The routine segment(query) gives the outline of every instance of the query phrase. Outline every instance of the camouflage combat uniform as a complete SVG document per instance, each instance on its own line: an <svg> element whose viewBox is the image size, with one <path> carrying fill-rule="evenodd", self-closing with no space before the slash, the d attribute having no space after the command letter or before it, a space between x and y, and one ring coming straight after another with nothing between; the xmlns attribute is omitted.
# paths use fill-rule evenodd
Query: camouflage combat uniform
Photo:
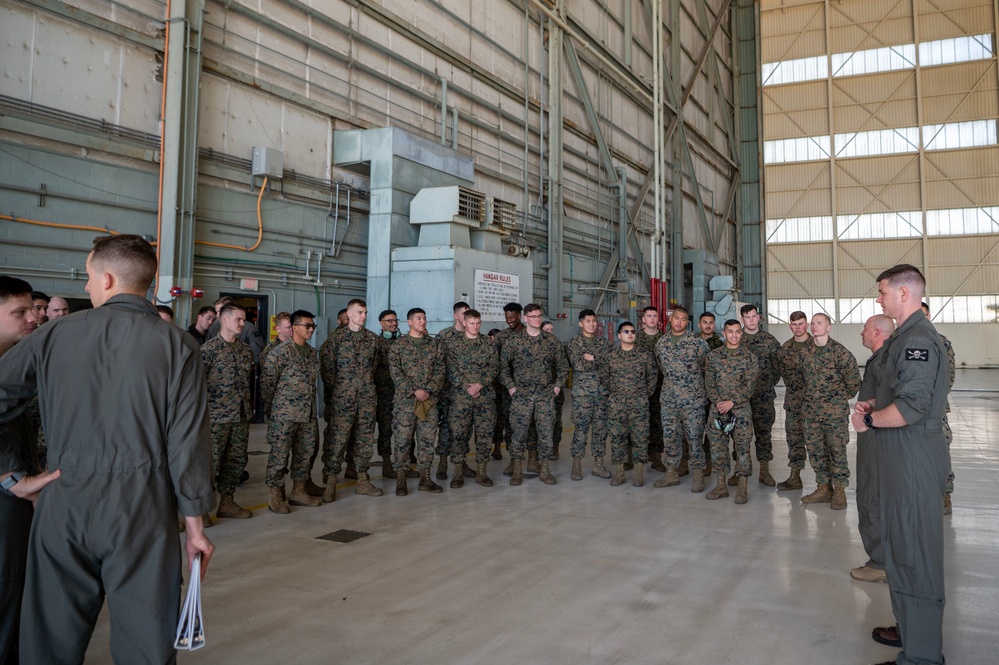
<svg viewBox="0 0 999 665"><path fill-rule="evenodd" d="M949 379L948 392L952 389L956 375L956 356L952 345L949 339L942 335L940 335L949 360ZM948 417L946 414L943 418L942 426L947 442L948 452L953 439L953 433L948 421ZM953 493L955 476L951 465L945 488L945 494L949 495ZM945 412L950 413L949 398L946 403Z"/></svg>
<svg viewBox="0 0 999 665"><path fill-rule="evenodd" d="M376 410L376 393L373 375L379 341L379 337L369 330L363 328L355 333L345 326L332 332L321 346L320 355L321 374L324 387L325 404L324 417L327 422L323 439L323 462L326 475L339 475L351 433L355 436L355 462L358 473L367 473L373 453Z"/></svg>
<svg viewBox="0 0 999 665"><path fill-rule="evenodd" d="M273 339L275 340L269 342L263 349L260 353L259 358L259 362L262 367L268 354L275 349L281 344L284 343L278 338Z"/></svg>
<svg viewBox="0 0 999 665"><path fill-rule="evenodd" d="M705 340L702 336L701 339L706 342L709 348L709 351L724 346L725 344L724 340L717 334L713 334L713 335Z"/></svg>
<svg viewBox="0 0 999 665"><path fill-rule="evenodd" d="M774 402L776 398L775 387L781 377L779 362L777 356L780 346L775 337L765 330L759 329L756 334L744 333L740 347L744 347L757 357L759 365L759 376L750 403L752 414L752 423L755 437L756 457L758 462L773 460L771 431L775 420L775 411Z"/></svg>
<svg viewBox="0 0 999 665"><path fill-rule="evenodd" d="M663 382L663 377L656 364L658 377L656 387L649 399L649 429L648 452L651 458L661 458L664 448L662 427L661 404L661 390ZM654 335L649 335L643 328L639 328L636 334L636 347L649 353L651 357L655 358L655 346L664 334L660 330Z"/></svg>
<svg viewBox="0 0 999 665"><path fill-rule="evenodd" d="M390 369L389 356L391 346L400 338L398 334L391 339L379 334L374 373L374 378L376 394L376 420L378 428L377 451L382 459L391 458L392 452L393 420L394 399L395 391ZM408 449L405 460L408 461Z"/></svg>
<svg viewBox="0 0 999 665"><path fill-rule="evenodd" d="M500 382L506 389L517 388L510 402L510 423L512 431L511 458L515 461L522 461L531 423L536 423L540 461L551 460L552 450L551 436L554 413L554 387L563 389L568 375L568 364L560 342L555 335L541 331L537 337L525 333L507 338L504 342L501 354L500 371Z"/></svg>
<svg viewBox="0 0 999 665"><path fill-rule="evenodd" d="M850 474L846 450L849 439L849 401L858 391L861 381L857 362L852 353L836 340L829 338L827 344L820 346L813 343L802 358L801 368L805 381L805 392L806 404L803 411L803 428L809 461L815 473L817 485L848 486Z"/></svg>
<svg viewBox="0 0 999 665"><path fill-rule="evenodd" d="M429 469L432 463L439 419L438 406L445 380L446 364L443 345L438 339L426 336L417 338L407 334L395 341L391 348L389 362L393 382L396 388L393 416L393 428L395 445L394 468L397 472L408 470L408 442L413 439L415 433L417 466L421 470ZM422 389L430 393L428 413L425 420L420 420L415 413L415 392Z"/></svg>
<svg viewBox="0 0 999 665"><path fill-rule="evenodd" d="M573 376L571 417L575 428L573 434L570 453L575 460L584 457L588 431L592 434L591 451L593 457L602 458L606 454L608 376L607 360L613 347L607 339L598 336L588 337L581 333L569 341L567 353ZM592 354L595 359L591 361L584 358L584 354Z"/></svg>
<svg viewBox="0 0 999 665"><path fill-rule="evenodd" d="M558 458L559 449L563 435L563 415L567 390L561 390L555 399L555 411L553 421L552 437L554 458ZM528 447L529 450L536 449L536 441L533 448L532 447L532 439L529 438ZM563 353L567 353L567 344L563 344ZM534 433L536 437L536 427Z"/></svg>
<svg viewBox="0 0 999 665"><path fill-rule="evenodd" d="M785 432L788 449L788 466L793 469L803 470L806 458L806 451L803 428L803 410L805 402L805 380L801 366L803 356L813 344L812 338L810 334L804 342L796 342L793 337L787 340L781 347L778 356L785 385L784 408L785 412Z"/></svg>
<svg viewBox="0 0 999 665"><path fill-rule="evenodd" d="M707 429L710 442L713 470L717 474L729 475L731 466L728 451L728 436L714 426L713 422L718 416L717 403L723 401L733 401L734 405L730 412L736 420L736 427L731 431L736 462L736 476L747 478L751 471L751 444L753 433L750 428L752 416L750 402L753 389L759 380L760 370L757 356L741 344L737 349L721 347L710 352L707 357L705 369L705 391L711 405Z"/></svg>
<svg viewBox="0 0 999 665"><path fill-rule="evenodd" d="M463 335L454 339L447 345L447 364L450 389L450 401L449 424L455 443L450 455L453 463L463 462L468 452L468 444L474 426L476 449L476 463L488 462L495 418L495 394L493 383L499 372L499 359L495 341L485 336L469 339ZM472 397L465 391L472 383L478 383L483 386L477 399Z"/></svg>
<svg viewBox="0 0 999 665"><path fill-rule="evenodd" d="M611 439L611 461L615 464L623 464L627 458L629 439L632 445L633 463L648 463L649 413L649 399L656 389L660 374L652 354L638 346L627 352L618 346L613 348L608 358L609 418L609 431Z"/></svg>
<svg viewBox="0 0 999 665"><path fill-rule="evenodd" d="M299 346L291 339L270 351L262 368L261 389L266 414L269 418L267 437L271 449L267 464L266 483L268 487L284 487L284 478L288 465L289 449L291 453L291 475L293 480L304 481L309 477L311 463L318 440L318 425L316 411L316 383L319 372L319 362L316 350L307 344Z"/></svg>
<svg viewBox="0 0 999 665"><path fill-rule="evenodd" d="M439 418L439 429L435 453L442 459L455 457L452 455L454 442L449 416L451 391L446 372L445 370L445 380L438 406ZM458 331L453 325L438 331L436 338L442 345L446 359L448 346L458 339L464 337L464 331Z"/></svg>
<svg viewBox="0 0 999 665"><path fill-rule="evenodd" d="M705 363L709 350L707 344L697 335L688 331L677 337L667 333L657 342L655 357L663 378L661 393L661 408L665 464L675 469L679 467L683 453L682 446L684 435L688 442L700 443L704 436L704 408L707 401L704 385L704 373ZM700 471L706 467L703 447L694 444L690 449L690 469Z"/></svg>
<svg viewBox="0 0 999 665"><path fill-rule="evenodd" d="M248 460L247 446L248 440L248 420L253 411L250 395L250 378L254 364L252 352L247 344L238 339L228 344L220 334L206 342L201 348L207 383L209 413L211 424L213 463L219 494L225 496L233 494Z"/></svg>

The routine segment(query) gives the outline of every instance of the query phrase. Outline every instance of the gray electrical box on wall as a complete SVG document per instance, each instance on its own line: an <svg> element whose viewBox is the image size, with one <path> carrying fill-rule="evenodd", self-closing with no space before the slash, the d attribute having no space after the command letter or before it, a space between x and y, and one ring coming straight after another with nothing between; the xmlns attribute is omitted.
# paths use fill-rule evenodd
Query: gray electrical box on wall
<svg viewBox="0 0 999 665"><path fill-rule="evenodd" d="M283 162L284 156L282 152L272 148L262 147L254 147L252 157L252 176L265 176L271 178L283 178Z"/></svg>

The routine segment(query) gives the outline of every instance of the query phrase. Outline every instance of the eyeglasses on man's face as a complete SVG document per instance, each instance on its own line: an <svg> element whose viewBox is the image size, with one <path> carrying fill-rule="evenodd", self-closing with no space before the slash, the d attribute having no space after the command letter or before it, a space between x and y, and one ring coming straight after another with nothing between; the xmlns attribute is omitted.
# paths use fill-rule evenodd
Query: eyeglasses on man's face
<svg viewBox="0 0 999 665"><path fill-rule="evenodd" d="M300 323L298 324L294 324L294 326L305 327L305 328L313 330L317 328L317 324L310 324Z"/></svg>
<svg viewBox="0 0 999 665"><path fill-rule="evenodd" d="M629 335L633 335L637 333L635 329L625 329L620 331L621 334Z"/></svg>

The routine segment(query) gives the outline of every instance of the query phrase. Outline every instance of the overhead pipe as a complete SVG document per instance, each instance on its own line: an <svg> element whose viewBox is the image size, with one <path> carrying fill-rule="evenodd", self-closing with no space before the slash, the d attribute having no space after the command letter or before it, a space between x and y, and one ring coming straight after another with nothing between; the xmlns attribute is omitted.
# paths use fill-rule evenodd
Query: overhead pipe
<svg viewBox="0 0 999 665"><path fill-rule="evenodd" d="M262 237L263 229L262 225L261 204L262 198L266 187L268 183L268 177L265 176L260 188L256 205L256 209L258 224L258 235L255 244L248 248L241 246L229 244L195 240L195 244L207 246L240 250L241 251L252 252L258 248L262 241Z"/></svg>

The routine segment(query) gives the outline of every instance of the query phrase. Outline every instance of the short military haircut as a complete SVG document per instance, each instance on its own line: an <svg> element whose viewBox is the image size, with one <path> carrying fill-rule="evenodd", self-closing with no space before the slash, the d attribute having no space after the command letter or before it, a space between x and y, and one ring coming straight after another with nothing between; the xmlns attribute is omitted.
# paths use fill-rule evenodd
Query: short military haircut
<svg viewBox="0 0 999 665"><path fill-rule="evenodd" d="M230 303L235 302L234 298L230 296L221 296L213 303L215 308L218 308Z"/></svg>
<svg viewBox="0 0 999 665"><path fill-rule="evenodd" d="M470 318L473 319L481 320L481 315L479 311L474 309L469 308L469 309L465 311L465 318L468 319Z"/></svg>
<svg viewBox="0 0 999 665"><path fill-rule="evenodd" d="M464 301L459 301L454 304L453 309L453 313L457 313L461 311L470 309L470 305Z"/></svg>
<svg viewBox="0 0 999 665"><path fill-rule="evenodd" d="M166 305L157 305L156 308L157 312L168 315L173 322L175 316L174 310L170 307Z"/></svg>
<svg viewBox="0 0 999 665"><path fill-rule="evenodd" d="M280 322L286 321L291 322L291 313L285 311L278 313L275 317L275 324L282 323Z"/></svg>
<svg viewBox="0 0 999 665"><path fill-rule="evenodd" d="M219 316L231 315L235 312L239 311L240 312L246 313L246 309L240 305L233 303L228 303L222 307L219 313Z"/></svg>
<svg viewBox="0 0 999 665"><path fill-rule="evenodd" d="M658 314L659 312L657 308L653 306L646 306L642 311L643 316L647 312L651 311L655 312Z"/></svg>
<svg viewBox="0 0 999 665"><path fill-rule="evenodd" d="M291 322L293 326L302 323L306 319L315 319L314 315L310 312L305 310L295 310L291 315Z"/></svg>
<svg viewBox="0 0 999 665"><path fill-rule="evenodd" d="M96 237L93 242L94 246L91 255L91 263L100 270L112 273L128 290L146 292L155 277L157 269L156 253L151 244L139 235L123 234Z"/></svg>
<svg viewBox="0 0 999 665"><path fill-rule="evenodd" d="M503 310L505 312L511 312L520 313L524 311L524 309L519 303L515 302L511 302L504 305Z"/></svg>
<svg viewBox="0 0 999 665"><path fill-rule="evenodd" d="M500 328L493 328L488 332L488 336L490 337L494 337L500 332Z"/></svg>
<svg viewBox="0 0 999 665"><path fill-rule="evenodd" d="M734 319L728 319L725 323L723 327L723 328L727 328L731 326L736 326L741 328L741 324L738 320Z"/></svg>
<svg viewBox="0 0 999 665"><path fill-rule="evenodd" d="M542 311L541 306L535 303L530 303L523 308L523 313L526 315L537 311L538 312Z"/></svg>
<svg viewBox="0 0 999 665"><path fill-rule="evenodd" d="M635 328L635 326L632 322L628 321L625 321L618 325L617 332L619 333L627 326L632 326L630 327Z"/></svg>
<svg viewBox="0 0 999 665"><path fill-rule="evenodd" d="M50 299L49 296L42 292L38 291L32 291L31 296L32 300L44 300L47 304Z"/></svg>
<svg viewBox="0 0 999 665"><path fill-rule="evenodd" d="M689 312L684 306L680 305L675 305L672 309L673 313L678 311L682 312L687 315L688 319L690 318L690 314Z"/></svg>
<svg viewBox="0 0 999 665"><path fill-rule="evenodd" d="M581 322L587 317L592 316L596 319L596 313L591 309L585 309L580 312L577 319Z"/></svg>
<svg viewBox="0 0 999 665"><path fill-rule="evenodd" d="M347 308L343 308L338 311L337 316L338 319L347 312Z"/></svg>
<svg viewBox="0 0 999 665"><path fill-rule="evenodd" d="M745 315L758 310L757 306L753 304L745 304L740 309L740 315Z"/></svg>
<svg viewBox="0 0 999 665"><path fill-rule="evenodd" d="M0 275L0 303L4 303L9 298L33 293L29 283L19 278L5 275Z"/></svg>
<svg viewBox="0 0 999 665"><path fill-rule="evenodd" d="M921 308L925 310L928 314L930 312L930 308L928 304L924 301L922 302L921 303Z"/></svg>
<svg viewBox="0 0 999 665"><path fill-rule="evenodd" d="M883 280L888 280L888 284L895 288L902 286L917 287L920 295L924 292L925 286L925 279L922 273L915 266L908 264L900 264L886 270L879 275L875 281L880 282Z"/></svg>
<svg viewBox="0 0 999 665"><path fill-rule="evenodd" d="M198 314L199 317L208 313L215 314L215 308L211 306L204 306L199 309Z"/></svg>
<svg viewBox="0 0 999 665"><path fill-rule="evenodd" d="M819 316L825 318L828 324L832 326L832 321L828 314L824 312L818 312L812 316Z"/></svg>
<svg viewBox="0 0 999 665"><path fill-rule="evenodd" d="M353 306L357 306L367 308L366 302L362 299L356 298L350 300L347 304L347 309Z"/></svg>
<svg viewBox="0 0 999 665"><path fill-rule="evenodd" d="M397 316L396 311L391 309L387 309L383 311L378 315L378 320L381 321L389 316Z"/></svg>
<svg viewBox="0 0 999 665"><path fill-rule="evenodd" d="M701 319L709 318L713 320L715 320L715 316L712 312L705 311L699 316L698 321L703 320Z"/></svg>
<svg viewBox="0 0 999 665"><path fill-rule="evenodd" d="M422 308L416 307L410 309L407 313L407 320L411 319L415 316L419 314L426 315L426 312Z"/></svg>
<svg viewBox="0 0 999 665"><path fill-rule="evenodd" d="M803 319L807 319L807 315L802 311L798 310L791 313L789 320L794 321Z"/></svg>

